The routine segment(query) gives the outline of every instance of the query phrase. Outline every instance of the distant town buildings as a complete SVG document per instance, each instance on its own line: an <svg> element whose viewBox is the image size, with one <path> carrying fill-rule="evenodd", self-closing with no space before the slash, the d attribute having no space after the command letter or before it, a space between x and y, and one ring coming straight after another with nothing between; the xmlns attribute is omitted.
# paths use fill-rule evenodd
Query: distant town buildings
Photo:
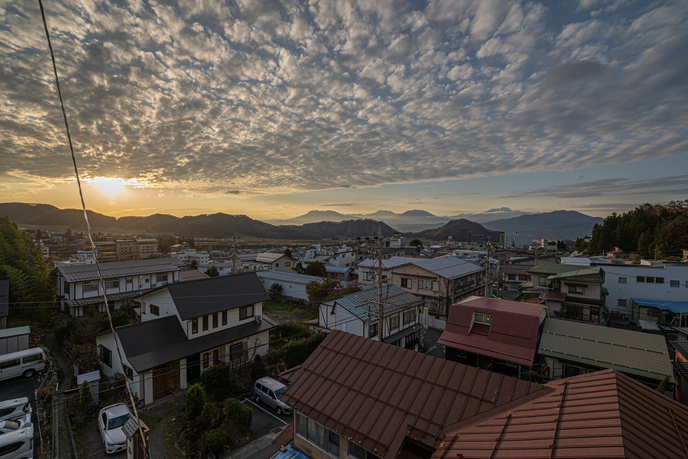
<svg viewBox="0 0 688 459"><path fill-rule="evenodd" d="M507 232L504 236L504 245L509 246L520 248L528 247L533 244L533 235L525 235L513 232Z"/></svg>

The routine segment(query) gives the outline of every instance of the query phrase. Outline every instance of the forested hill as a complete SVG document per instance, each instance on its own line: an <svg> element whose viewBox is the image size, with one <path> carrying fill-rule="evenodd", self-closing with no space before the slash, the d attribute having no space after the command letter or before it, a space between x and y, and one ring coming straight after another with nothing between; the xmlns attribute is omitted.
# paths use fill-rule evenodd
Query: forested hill
<svg viewBox="0 0 688 459"><path fill-rule="evenodd" d="M658 257L664 258L674 256L681 256L682 249L688 249L688 200L682 201L673 201L665 205L644 204L629 212L618 215L614 213L606 218L602 225L595 225L588 249L588 254L601 254L617 247L628 253L637 253L644 257L653 256L656 248Z"/></svg>

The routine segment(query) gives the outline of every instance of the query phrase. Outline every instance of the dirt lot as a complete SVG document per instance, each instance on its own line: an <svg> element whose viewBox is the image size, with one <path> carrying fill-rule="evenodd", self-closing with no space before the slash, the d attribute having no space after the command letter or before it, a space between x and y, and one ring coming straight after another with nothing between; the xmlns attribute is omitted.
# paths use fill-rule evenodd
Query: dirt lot
<svg viewBox="0 0 688 459"><path fill-rule="evenodd" d="M292 320L298 322L302 322L317 318L317 310L315 307L307 306L302 307L284 303L276 300L270 300L263 303L263 313L268 315L272 319L278 322L284 322Z"/></svg>

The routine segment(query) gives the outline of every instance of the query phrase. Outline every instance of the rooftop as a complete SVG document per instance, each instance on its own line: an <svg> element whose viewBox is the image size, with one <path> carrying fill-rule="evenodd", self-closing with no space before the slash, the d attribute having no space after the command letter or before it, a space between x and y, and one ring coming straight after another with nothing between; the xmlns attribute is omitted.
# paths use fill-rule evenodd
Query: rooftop
<svg viewBox="0 0 688 459"><path fill-rule="evenodd" d="M650 307L654 307L663 310L667 310L679 314L684 312L688 312L688 301L671 301L650 299L638 298L630 298L634 303L640 306Z"/></svg>
<svg viewBox="0 0 688 459"><path fill-rule="evenodd" d="M539 354L578 363L590 367L614 369L629 375L651 380L660 381L667 375L673 375L665 339L660 335L606 327L597 325L551 318L546 318L538 350Z"/></svg>
<svg viewBox="0 0 688 459"><path fill-rule="evenodd" d="M323 283L323 278L307 275L274 270L257 271L258 278L275 280L299 284L307 284L314 281L319 283Z"/></svg>
<svg viewBox="0 0 688 459"><path fill-rule="evenodd" d="M383 260L382 265L383 269L389 269L398 267L409 264L415 265L440 276L449 279L453 279L480 272L482 272L482 268L478 266L461 259L454 256L445 256L431 259L423 258L401 257L391 257L387 260ZM377 267L377 260L369 259L359 263L358 267Z"/></svg>
<svg viewBox="0 0 688 459"><path fill-rule="evenodd" d="M258 262L266 263L270 263L274 262L283 257L286 257L290 259L292 258L282 253L273 253L267 252L265 253L261 253L256 256L255 260Z"/></svg>
<svg viewBox="0 0 688 459"><path fill-rule="evenodd" d="M352 313L367 323L377 320L378 314L377 293L377 289L367 289L357 292L351 293L330 301ZM422 298L416 296L393 284L383 286L384 312L385 317L397 313L402 310L408 309L423 302Z"/></svg>
<svg viewBox="0 0 688 459"><path fill-rule="evenodd" d="M473 296L451 307L445 330L438 341L439 344L525 365L532 365L537 349L540 319L544 305ZM487 325L474 323L475 312L491 314L491 323Z"/></svg>
<svg viewBox="0 0 688 459"><path fill-rule="evenodd" d="M118 262L100 263L100 271L103 279L124 277L167 272L178 271L184 266L185 263L175 258L156 258L150 259ZM73 265L58 265L56 268L67 282L74 282L96 280L98 279L97 269L96 264L75 264Z"/></svg>

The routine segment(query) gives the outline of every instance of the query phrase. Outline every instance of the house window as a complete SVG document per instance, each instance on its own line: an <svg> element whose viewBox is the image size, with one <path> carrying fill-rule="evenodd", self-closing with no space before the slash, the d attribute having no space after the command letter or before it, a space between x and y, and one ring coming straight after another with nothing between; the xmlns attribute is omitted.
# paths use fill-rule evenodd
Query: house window
<svg viewBox="0 0 688 459"><path fill-rule="evenodd" d="M101 361L105 364L111 368L112 368L112 352L107 348L103 346L101 346Z"/></svg>
<svg viewBox="0 0 688 459"><path fill-rule="evenodd" d="M645 281L645 277L643 276L637 276L637 282L640 283L644 283Z"/></svg>
<svg viewBox="0 0 688 459"><path fill-rule="evenodd" d="M511 274L507 276L508 280L511 281L516 281L516 275Z"/></svg>
<svg viewBox="0 0 688 459"><path fill-rule="evenodd" d="M123 367L124 373L128 379L133 380L133 370L128 366L123 364Z"/></svg>
<svg viewBox="0 0 688 459"><path fill-rule="evenodd" d="M680 281L678 280L671 280L670 283L670 287L673 288L679 288L680 286Z"/></svg>
<svg viewBox="0 0 688 459"><path fill-rule="evenodd" d="M243 320L254 316L253 308L253 305L252 305L240 308L240 320Z"/></svg>
<svg viewBox="0 0 688 459"><path fill-rule="evenodd" d="M400 320L399 314L395 316L390 318L390 330L393 330L399 328L399 324Z"/></svg>
<svg viewBox="0 0 688 459"><path fill-rule="evenodd" d="M621 284L626 284L627 282L627 278L625 277L619 277L618 279L618 283Z"/></svg>
<svg viewBox="0 0 688 459"><path fill-rule="evenodd" d="M349 450L348 454L351 459L379 459L379 457L359 446L350 441L349 442Z"/></svg>
<svg viewBox="0 0 688 459"><path fill-rule="evenodd" d="M627 300L625 299L618 299L617 301L617 305L620 307L626 307L627 303Z"/></svg>
<svg viewBox="0 0 688 459"><path fill-rule="evenodd" d="M192 319L192 334L194 334L198 332L198 319Z"/></svg>
<svg viewBox="0 0 688 459"><path fill-rule="evenodd" d="M83 290L85 294L87 292L98 291L98 286L97 282L84 282L83 285Z"/></svg>
<svg viewBox="0 0 688 459"><path fill-rule="evenodd" d="M106 281L106 288L109 289L119 288L120 284L120 281L118 280L109 280L111 281Z"/></svg>
<svg viewBox="0 0 688 459"><path fill-rule="evenodd" d="M378 324L376 323L369 325L369 337L372 338L377 336L378 334Z"/></svg>
<svg viewBox="0 0 688 459"><path fill-rule="evenodd" d="M127 278L126 283L128 284L132 284L133 282L132 278Z"/></svg>
<svg viewBox="0 0 688 459"><path fill-rule="evenodd" d="M291 263L289 262L285 262L284 265L286 267L290 267L291 265Z"/></svg>
<svg viewBox="0 0 688 459"><path fill-rule="evenodd" d="M223 311L222 314L222 326L227 325L227 311Z"/></svg>
<svg viewBox="0 0 688 459"><path fill-rule="evenodd" d="M336 458L340 458L340 445L341 437L337 434L303 415L296 413L297 434Z"/></svg>
<svg viewBox="0 0 688 459"><path fill-rule="evenodd" d="M208 316L203 316L203 331L207 331L209 327L209 321Z"/></svg>
<svg viewBox="0 0 688 459"><path fill-rule="evenodd" d="M275 266L276 268L279 267L279 263L275 263Z"/></svg>
<svg viewBox="0 0 688 459"><path fill-rule="evenodd" d="M406 278L401 278L401 287L406 288L411 288L410 285L410 279Z"/></svg>
<svg viewBox="0 0 688 459"><path fill-rule="evenodd" d="M217 328L219 325L219 320L218 313L214 313L213 316L213 328Z"/></svg>
<svg viewBox="0 0 688 459"><path fill-rule="evenodd" d="M645 282L648 283L654 283L654 277L645 277Z"/></svg>
<svg viewBox="0 0 688 459"><path fill-rule="evenodd" d="M418 279L418 288L420 289L433 290L433 283L435 283L431 280Z"/></svg>
<svg viewBox="0 0 688 459"><path fill-rule="evenodd" d="M415 308L414 308L403 313L403 321L404 325L415 322L416 318L416 312Z"/></svg>
<svg viewBox="0 0 688 459"><path fill-rule="evenodd" d="M248 360L248 349L247 342L241 342L230 347L230 356L232 363L232 367L237 367L241 365Z"/></svg>
<svg viewBox="0 0 688 459"><path fill-rule="evenodd" d="M660 284L664 284L664 278L662 277L656 277L655 279L655 283Z"/></svg>
<svg viewBox="0 0 688 459"><path fill-rule="evenodd" d="M159 307L151 304L150 306L150 310L151 314L158 316L159 316Z"/></svg>
<svg viewBox="0 0 688 459"><path fill-rule="evenodd" d="M150 281L150 279L149 278L145 278L144 282L147 283L151 282Z"/></svg>
<svg viewBox="0 0 688 459"><path fill-rule="evenodd" d="M168 274L159 274L155 277L157 278L157 282L167 282L168 280Z"/></svg>
<svg viewBox="0 0 688 459"><path fill-rule="evenodd" d="M549 286L551 282L545 277L539 277L539 285L542 286Z"/></svg>
<svg viewBox="0 0 688 459"><path fill-rule="evenodd" d="M209 366L210 353L204 353L203 356L203 368L208 368Z"/></svg>
<svg viewBox="0 0 688 459"><path fill-rule="evenodd" d="M570 293L579 294L583 294L584 288L584 286L580 285L569 285L568 288L568 292Z"/></svg>
<svg viewBox="0 0 688 459"><path fill-rule="evenodd" d="M474 322L477 323L483 324L490 325L492 320L492 315L483 313L475 312L474 315Z"/></svg>
<svg viewBox="0 0 688 459"><path fill-rule="evenodd" d="M215 365L219 364L220 360L219 359L219 351L220 350L216 349L214 350L213 351L213 365Z"/></svg>

